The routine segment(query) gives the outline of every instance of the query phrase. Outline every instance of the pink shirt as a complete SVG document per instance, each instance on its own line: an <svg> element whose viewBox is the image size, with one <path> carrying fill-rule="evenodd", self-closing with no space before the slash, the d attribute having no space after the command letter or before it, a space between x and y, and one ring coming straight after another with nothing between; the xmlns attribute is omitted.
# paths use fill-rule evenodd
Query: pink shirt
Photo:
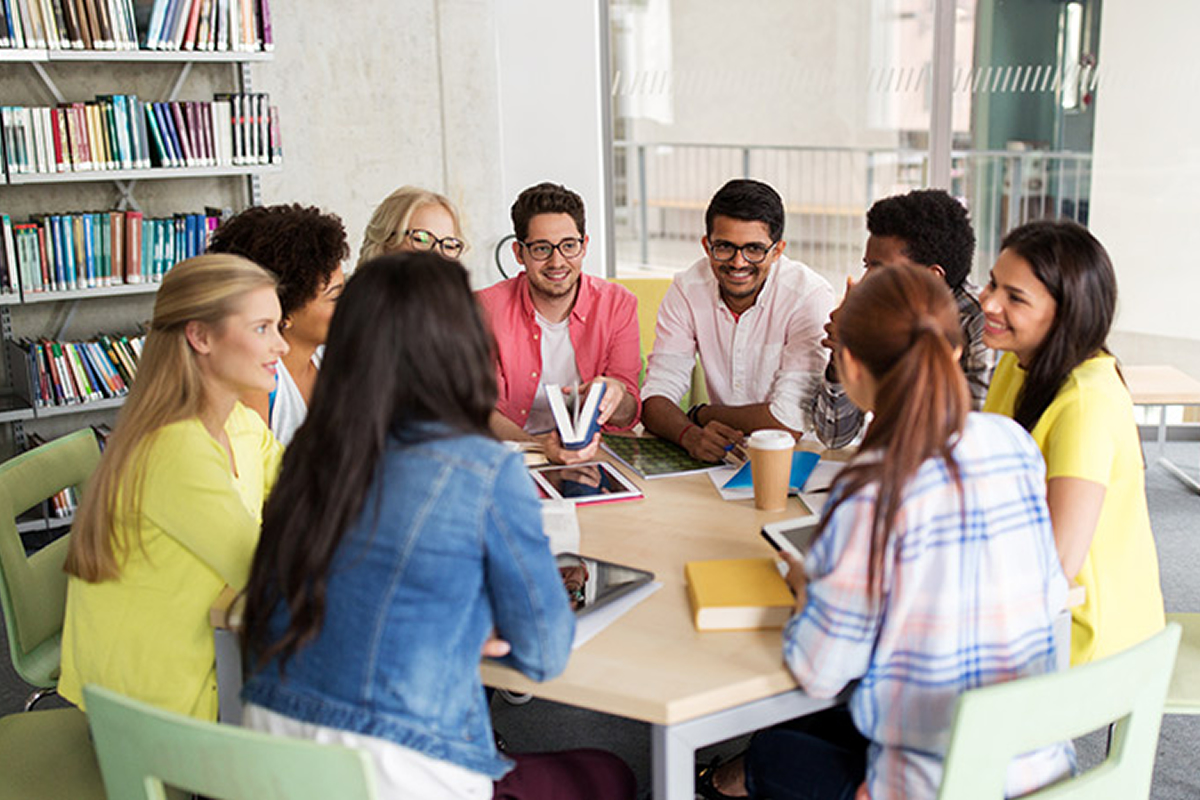
<svg viewBox="0 0 1200 800"><path fill-rule="evenodd" d="M825 367L828 351L819 344L835 298L828 282L805 265L781 256L773 266L755 304L736 317L719 297L719 288L706 257L676 275L658 311L655 346L649 359L643 397L662 396L677 404L690 386L697 351L704 370L709 397L712 403L735 406L768 403L772 416L793 430L804 430L802 403L807 387Z"/></svg>
<svg viewBox="0 0 1200 800"><path fill-rule="evenodd" d="M629 428L640 418L641 403L638 387L641 360L636 297L625 287L582 273L575 305L569 315L569 332L581 381L585 383L602 376L618 379L637 402L637 412ZM515 277L479 291L476 296L492 328L498 355L497 375L499 395L497 410L519 426L524 426L542 377L540 327L537 322L526 276L524 272Z"/></svg>

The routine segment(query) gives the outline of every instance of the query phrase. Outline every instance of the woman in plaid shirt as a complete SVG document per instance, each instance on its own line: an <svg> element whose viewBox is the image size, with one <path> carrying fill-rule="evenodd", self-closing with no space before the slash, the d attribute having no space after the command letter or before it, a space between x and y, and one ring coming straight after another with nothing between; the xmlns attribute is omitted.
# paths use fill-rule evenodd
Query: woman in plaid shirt
<svg viewBox="0 0 1200 800"><path fill-rule="evenodd" d="M1052 671L1057 663L1052 620L1065 606L1067 586L1057 557L1046 504L1043 460L1032 439L1010 419L970 412L970 394L956 358L963 338L955 304L944 283L926 271L905 267L883 267L849 293L839 323L838 369L852 400L875 414L858 456L841 472L824 513L821 530L803 564L792 560L789 581L797 595L797 611L784 630L784 657L802 689L816 697L834 697L851 685L847 705L756 734L745 757L701 775L701 791L708 797L741 796L783 798L933 798L937 793L956 698L967 689ZM1065 742L1022 756L1009 768L1008 795L1021 794L1060 778L1074 767L1073 747Z"/></svg>

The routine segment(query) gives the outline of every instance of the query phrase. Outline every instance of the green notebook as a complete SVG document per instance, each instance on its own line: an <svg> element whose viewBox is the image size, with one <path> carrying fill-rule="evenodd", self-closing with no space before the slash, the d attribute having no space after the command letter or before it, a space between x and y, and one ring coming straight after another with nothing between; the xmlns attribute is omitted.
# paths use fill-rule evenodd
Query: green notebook
<svg viewBox="0 0 1200 800"><path fill-rule="evenodd" d="M655 437L643 437L602 434L602 445L610 454L644 478L651 479L712 470L724 466L724 464L707 462L693 458L682 448L666 440Z"/></svg>

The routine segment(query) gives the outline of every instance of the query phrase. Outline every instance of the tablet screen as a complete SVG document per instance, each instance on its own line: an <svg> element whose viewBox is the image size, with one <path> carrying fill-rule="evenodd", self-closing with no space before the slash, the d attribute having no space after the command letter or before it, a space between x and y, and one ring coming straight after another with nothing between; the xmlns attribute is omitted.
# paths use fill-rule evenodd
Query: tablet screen
<svg viewBox="0 0 1200 800"><path fill-rule="evenodd" d="M580 503L642 497L641 492L609 464L602 462L592 462L573 465L537 467L531 471L544 497L560 498Z"/></svg>
<svg viewBox="0 0 1200 800"><path fill-rule="evenodd" d="M605 605L654 579L653 573L588 557L565 553L557 555L556 559L566 592L577 615L581 616Z"/></svg>
<svg viewBox="0 0 1200 800"><path fill-rule="evenodd" d="M820 518L818 514L768 524L763 527L762 534L776 549L785 549L798 558L803 559L811 544L819 524Z"/></svg>

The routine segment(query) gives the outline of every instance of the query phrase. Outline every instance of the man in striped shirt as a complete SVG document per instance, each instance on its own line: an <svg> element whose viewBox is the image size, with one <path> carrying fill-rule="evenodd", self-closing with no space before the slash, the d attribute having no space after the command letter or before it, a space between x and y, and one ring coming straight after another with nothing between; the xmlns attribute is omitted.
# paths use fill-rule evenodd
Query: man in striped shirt
<svg viewBox="0 0 1200 800"><path fill-rule="evenodd" d="M958 305L965 343L960 359L971 392L973 409L981 409L989 384L993 364L992 353L983 343L984 318L978 299L979 290L967 280L974 254L975 238L967 211L963 205L942 190L919 190L877 201L867 213L868 239L863 259L866 270L883 265L913 265L929 269L943 277L951 289ZM813 390L803 402L808 423L826 447L839 448L850 444L864 427L864 414L847 397L831 358L821 380L812 383ZM832 350L837 342L835 309L826 328L828 336L823 342Z"/></svg>

